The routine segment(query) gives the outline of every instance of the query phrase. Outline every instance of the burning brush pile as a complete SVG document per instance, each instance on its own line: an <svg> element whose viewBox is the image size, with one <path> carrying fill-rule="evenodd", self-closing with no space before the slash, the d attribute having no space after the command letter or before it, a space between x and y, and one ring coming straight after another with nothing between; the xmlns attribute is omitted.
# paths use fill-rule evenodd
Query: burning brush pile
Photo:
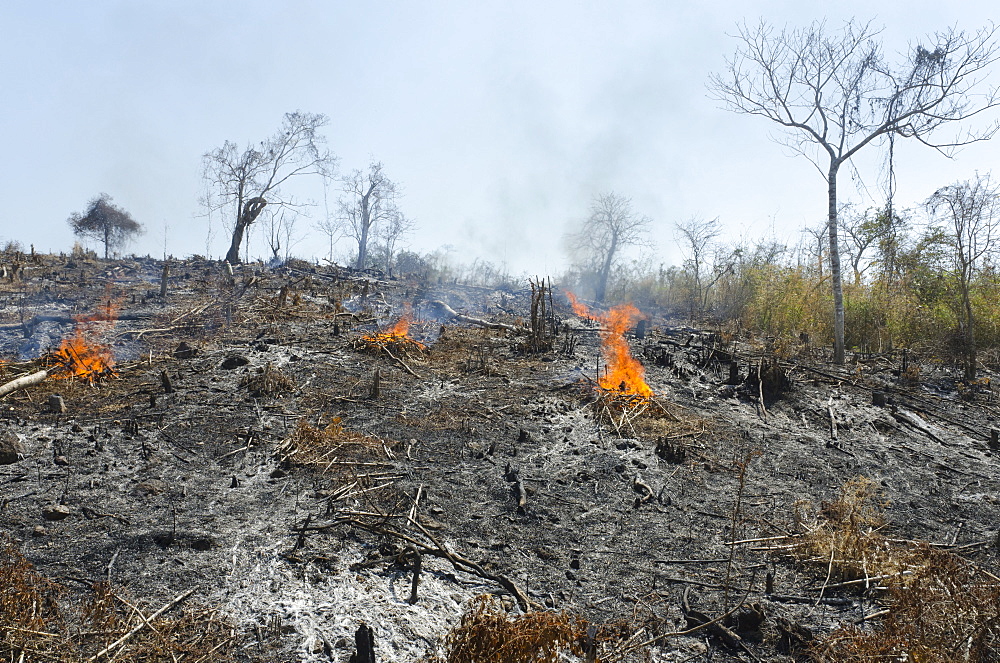
<svg viewBox="0 0 1000 663"><path fill-rule="evenodd" d="M109 347L100 343L95 339L98 326L113 325L116 318L114 305L110 301L96 315L77 317L73 336L62 341L59 348L49 353L45 358L46 365L50 367L50 374L54 377L63 379L74 378L91 384L116 376L113 354Z"/></svg>
<svg viewBox="0 0 1000 663"><path fill-rule="evenodd" d="M597 313L592 311L571 293L567 292L567 296L576 316L602 324L601 339L601 354L605 364L598 368L595 388L598 393L597 406L619 432L633 418L646 412L672 417L665 409L655 401L653 391L646 381L644 367L631 353L626 333L643 315L634 305L626 304L612 308L606 313Z"/></svg>
<svg viewBox="0 0 1000 663"><path fill-rule="evenodd" d="M110 302L101 308L96 315L75 317L76 322L72 336L62 340L58 348L49 352L41 358L42 370L23 375L7 383L0 386L0 397L26 387L40 383L50 377L57 379L74 379L91 385L118 376L114 366L114 357L110 348L97 340L102 327L113 326L116 318L114 305Z"/></svg>
<svg viewBox="0 0 1000 663"><path fill-rule="evenodd" d="M398 361L401 357L412 358L421 356L426 350L425 345L409 336L409 329L413 319L412 309L407 305L402 316L388 329L371 334L362 335L354 343L355 349L373 354L384 354Z"/></svg>

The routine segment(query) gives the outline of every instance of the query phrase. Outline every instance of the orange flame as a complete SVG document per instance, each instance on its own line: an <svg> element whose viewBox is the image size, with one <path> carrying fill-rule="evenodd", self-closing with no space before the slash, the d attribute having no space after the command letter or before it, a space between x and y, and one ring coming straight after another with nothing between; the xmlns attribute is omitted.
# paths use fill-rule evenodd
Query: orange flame
<svg viewBox="0 0 1000 663"><path fill-rule="evenodd" d="M580 317L592 320L596 320L596 318L592 315L587 307L582 303L578 299L574 294L568 291L564 291L574 312L574 314Z"/></svg>
<svg viewBox="0 0 1000 663"><path fill-rule="evenodd" d="M97 322L113 323L117 318L117 306L109 299L106 304L99 306L96 314L75 316L76 325L73 336L62 341L59 348L49 356L58 367L53 376L60 379L76 378L92 383L100 379L115 376L113 353L109 347L88 339L91 324Z"/></svg>
<svg viewBox="0 0 1000 663"><path fill-rule="evenodd" d="M424 349L424 344L409 337L408 331L413 318L411 306L407 303L401 316L393 325L384 331L362 336L362 341L366 344L383 348L387 346L400 345Z"/></svg>
<svg viewBox="0 0 1000 663"><path fill-rule="evenodd" d="M413 318L411 305L407 303L404 307L403 313L396 323L385 332L384 333L405 338L408 337L408 330Z"/></svg>
<svg viewBox="0 0 1000 663"><path fill-rule="evenodd" d="M623 337L628 328L643 316L635 306L628 304L612 308L604 319L607 330L602 336L602 349L608 369L606 374L599 379L600 386L607 390L614 390L647 398L654 394L644 379L644 366L631 355L628 341Z"/></svg>
<svg viewBox="0 0 1000 663"><path fill-rule="evenodd" d="M83 331L78 327L75 331L73 337L62 341L58 350L51 355L53 359L61 369L53 376L62 379L77 378L92 383L97 380L115 375L113 355L110 349L106 346L88 341Z"/></svg>
<svg viewBox="0 0 1000 663"><path fill-rule="evenodd" d="M653 397L653 392L644 379L645 372L642 364L631 355L629 345L624 334L633 324L643 317L641 313L635 306L628 304L614 307L606 314L594 314L571 293L565 292L575 313L579 316L599 321L606 327L601 337L603 354L607 370L604 376L599 376L598 383L602 389L648 398Z"/></svg>

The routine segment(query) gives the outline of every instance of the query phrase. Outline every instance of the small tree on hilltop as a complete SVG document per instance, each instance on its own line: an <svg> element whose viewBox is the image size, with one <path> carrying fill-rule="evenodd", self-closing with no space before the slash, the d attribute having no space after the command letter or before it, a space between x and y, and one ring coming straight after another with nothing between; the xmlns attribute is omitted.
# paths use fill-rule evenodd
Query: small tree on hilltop
<svg viewBox="0 0 1000 663"><path fill-rule="evenodd" d="M112 252L121 248L144 231L143 225L135 221L127 211L112 203L112 198L105 192L90 201L84 214L74 213L69 217L68 222L75 235L101 241L104 246L104 258L108 259Z"/></svg>

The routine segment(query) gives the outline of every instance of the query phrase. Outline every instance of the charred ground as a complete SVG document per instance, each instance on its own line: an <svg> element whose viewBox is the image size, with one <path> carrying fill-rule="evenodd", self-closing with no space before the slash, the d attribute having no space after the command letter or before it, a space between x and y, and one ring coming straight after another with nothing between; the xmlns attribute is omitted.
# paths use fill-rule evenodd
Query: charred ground
<svg viewBox="0 0 1000 663"><path fill-rule="evenodd" d="M189 593L159 621L114 647L120 660L316 660L349 660L360 623L374 627L377 660L411 661L435 649L476 595L494 592L512 611L565 610L601 627L591 632L602 660L793 660L807 656L806 642L853 622L870 631L880 629L893 587L879 586L880 550L941 550L991 579L997 570L996 500L1000 499L1000 467L988 440L999 410L990 383L965 384L947 363L903 354L855 355L846 367L833 367L824 348L692 329L653 315L629 348L643 361L654 398L638 410L594 389L601 335L598 325L576 318L556 291L541 314L530 286L516 291L396 280L294 263L275 270L246 266L231 278L215 262L172 262L161 297L162 262L148 260L110 262L37 255L0 286L0 339L5 383L43 368L44 357L78 326L74 319L114 302L119 319L90 331L117 356L116 376L96 383L50 378L0 399L0 440L10 462L0 466L0 523L7 534L4 573L31 581L62 608L21 625L1 624L10 660L78 660L97 655L173 598ZM877 514L854 523L872 556L853 574L804 543L838 515L846 484L860 488ZM414 310L409 336L422 344L363 341L401 316L407 303ZM104 596L102 628L73 627L94 612L95 598ZM415 559L422 561L416 601L410 602ZM723 629L704 623L731 612ZM171 651L170 638L196 644Z"/></svg>

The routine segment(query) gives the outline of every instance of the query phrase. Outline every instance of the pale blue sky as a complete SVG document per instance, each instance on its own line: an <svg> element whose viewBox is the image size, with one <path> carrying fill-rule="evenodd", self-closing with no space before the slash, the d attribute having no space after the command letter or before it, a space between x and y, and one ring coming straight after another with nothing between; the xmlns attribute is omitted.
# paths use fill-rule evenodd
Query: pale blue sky
<svg viewBox="0 0 1000 663"><path fill-rule="evenodd" d="M344 170L364 167L371 156L384 162L387 173L406 187L401 207L421 225L409 243L422 252L450 243L459 259L505 260L515 272L556 273L562 266L561 232L586 214L592 195L612 190L631 196L636 210L653 218L657 250L667 263L678 260L672 224L693 216L722 218L731 240L775 231L782 240L796 242L801 226L821 222L825 209L825 183L804 159L790 157L768 137L775 130L763 120L724 112L707 96L705 83L737 46L732 34L738 21L759 19L798 27L816 19L877 18L890 53L946 24L976 30L995 16L994 3L891 2L883 3L842 2L814 10L802 2L341 2L3 2L0 6L0 129L5 155L0 187L0 239L15 239L43 250L69 250L74 240L64 220L99 192L107 192L149 230L128 250L158 256L166 251L179 256L206 252L207 230L202 208L201 155L228 140L243 144L271 135L287 110L323 113L331 118L325 133ZM968 148L953 162L914 145L899 150L899 204L915 204L943 185L998 165L1000 140ZM324 239L315 231L294 250L303 257L326 255ZM225 253L227 239L217 217L210 255ZM878 185L877 163L858 162L867 185ZM265 256L269 252L255 235L250 254ZM844 196L864 205L870 202L845 185Z"/></svg>

